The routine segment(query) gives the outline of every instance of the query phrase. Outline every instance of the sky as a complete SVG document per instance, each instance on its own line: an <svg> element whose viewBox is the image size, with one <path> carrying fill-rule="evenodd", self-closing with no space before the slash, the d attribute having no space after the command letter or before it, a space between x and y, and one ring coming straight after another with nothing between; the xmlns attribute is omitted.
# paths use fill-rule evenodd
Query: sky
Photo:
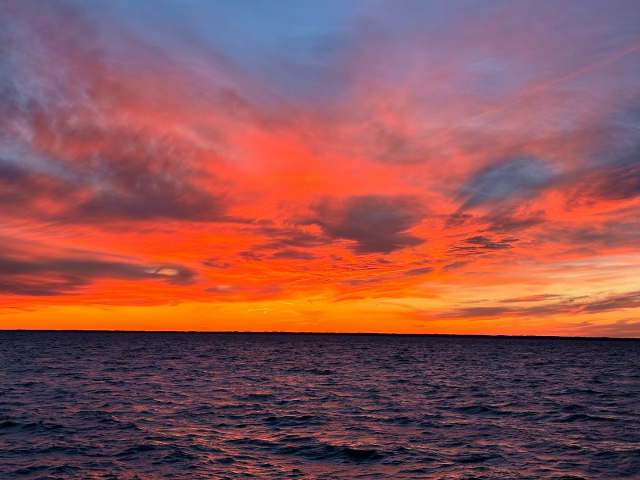
<svg viewBox="0 0 640 480"><path fill-rule="evenodd" d="M4 0L0 5L0 328L400 332L640 337L640 3L634 0L424 0L228 1L166 0L61 1Z"/></svg>

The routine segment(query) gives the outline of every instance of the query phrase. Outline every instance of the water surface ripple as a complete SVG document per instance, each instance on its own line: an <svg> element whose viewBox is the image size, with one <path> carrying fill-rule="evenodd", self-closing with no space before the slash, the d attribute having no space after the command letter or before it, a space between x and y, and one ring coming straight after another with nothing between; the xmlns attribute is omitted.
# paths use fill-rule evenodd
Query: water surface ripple
<svg viewBox="0 0 640 480"><path fill-rule="evenodd" d="M327 335L0 331L0 479L321 478L640 478L640 341L503 338Z"/></svg>

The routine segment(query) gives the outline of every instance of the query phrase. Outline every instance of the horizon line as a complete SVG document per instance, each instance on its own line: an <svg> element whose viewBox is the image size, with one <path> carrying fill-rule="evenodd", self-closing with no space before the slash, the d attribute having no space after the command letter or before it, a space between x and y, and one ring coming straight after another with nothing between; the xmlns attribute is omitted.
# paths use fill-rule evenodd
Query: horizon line
<svg viewBox="0 0 640 480"><path fill-rule="evenodd" d="M640 337L589 336L567 335L504 334L460 333L424 333L396 332L340 331L289 331L267 330L263 331L257 330L164 330L92 329L40 329L18 328L0 328L0 332L83 332L100 333L104 332L117 333L190 333L213 334L252 334L275 335L279 334L286 335L332 335L379 336L402 336L425 337L455 337L478 338L486 337L497 338L536 339L564 339L587 340L640 340Z"/></svg>

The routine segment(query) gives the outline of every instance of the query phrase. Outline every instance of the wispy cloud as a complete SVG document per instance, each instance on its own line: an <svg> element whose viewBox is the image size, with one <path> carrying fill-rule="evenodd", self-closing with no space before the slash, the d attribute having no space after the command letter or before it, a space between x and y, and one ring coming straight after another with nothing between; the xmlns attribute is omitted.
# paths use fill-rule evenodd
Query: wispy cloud
<svg viewBox="0 0 640 480"><path fill-rule="evenodd" d="M467 318L498 317L528 317L532 316L541 317L560 315L588 314L640 308L640 292L630 292L622 294L614 294L598 299L587 301L582 298L569 298L556 300L557 295L547 295L503 300L499 303L535 303L534 305L517 307L505 305L475 306L471 307L460 307L431 316L426 313L426 318ZM544 300L555 300L546 302Z"/></svg>

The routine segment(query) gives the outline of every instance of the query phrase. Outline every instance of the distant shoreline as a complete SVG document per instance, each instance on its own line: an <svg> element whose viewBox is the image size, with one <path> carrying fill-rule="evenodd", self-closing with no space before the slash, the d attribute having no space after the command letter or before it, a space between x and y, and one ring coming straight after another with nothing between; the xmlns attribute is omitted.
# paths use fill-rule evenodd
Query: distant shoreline
<svg viewBox="0 0 640 480"><path fill-rule="evenodd" d="M610 341L640 341L640 337L617 337L595 336L564 336L542 335L510 335L502 334L498 335L484 334L461 334L439 333L400 333L378 332L317 332L267 331L207 331L185 330L120 330L98 329L0 329L0 334L10 332L45 333L100 333L143 334L172 334L225 335L304 336L346 336L369 337L391 337L396 338L400 337L415 338L459 338L514 339L547 340L587 340Z"/></svg>

